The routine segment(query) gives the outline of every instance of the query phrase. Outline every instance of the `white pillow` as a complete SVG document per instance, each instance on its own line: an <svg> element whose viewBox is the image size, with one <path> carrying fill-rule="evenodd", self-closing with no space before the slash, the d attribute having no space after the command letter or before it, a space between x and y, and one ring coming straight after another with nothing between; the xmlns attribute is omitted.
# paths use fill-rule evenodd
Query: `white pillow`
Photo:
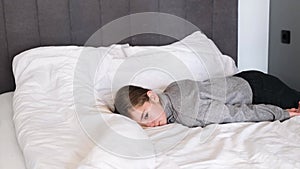
<svg viewBox="0 0 300 169"><path fill-rule="evenodd" d="M104 66L99 66L95 78L95 95L98 105L109 105L110 109L114 109L113 105L114 95L117 90L122 86L130 84L140 86L151 89L155 89L161 91L165 89L170 83L178 80L189 79L201 81L216 77L222 77L235 74L238 70L233 59L221 53L213 42L202 33L198 31L173 44L162 46L124 46L122 49L126 55L126 58L105 58L100 65L106 65Z"/></svg>
<svg viewBox="0 0 300 169"><path fill-rule="evenodd" d="M54 168L75 168L86 155L92 150L96 143L112 151L120 151L114 149L116 142L112 142L113 139L118 140L126 138L128 140L147 139L147 136L142 128L138 124L127 118L120 115L107 113L106 109L96 109L93 94L93 82L95 70L97 66L93 59L101 58L105 55L110 58L124 58L122 48L125 45L112 45L112 46L99 48L70 46L66 47L41 47L26 51L16 56L13 63L13 68L16 84L16 88L13 99L14 121L17 138L24 155L27 168L45 168L49 169ZM145 147L139 147L136 145L130 145L141 150ZM127 145L131 144L129 140Z"/></svg>
<svg viewBox="0 0 300 169"><path fill-rule="evenodd" d="M214 43L206 35L199 31L197 31L179 41L169 45L157 47L158 46L135 46L133 47L129 46L123 48L125 53L127 57L138 56L142 57L143 56L151 55L155 57L152 62L160 62L164 57L168 57L169 63L168 62L160 64L162 69L168 70L176 60L182 63L181 67L177 68L178 69L185 67L189 69L191 75L185 75L188 77L181 77L184 78L191 78L191 76L196 80L203 81L215 77L220 77L229 76L235 74L238 70L233 59L230 57L222 54Z"/></svg>

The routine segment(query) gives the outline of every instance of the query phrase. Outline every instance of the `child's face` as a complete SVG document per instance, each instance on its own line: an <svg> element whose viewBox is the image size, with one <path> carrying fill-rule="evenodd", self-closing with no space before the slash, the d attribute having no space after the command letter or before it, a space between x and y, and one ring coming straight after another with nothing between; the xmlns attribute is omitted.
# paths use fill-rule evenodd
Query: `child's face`
<svg viewBox="0 0 300 169"><path fill-rule="evenodd" d="M147 101L149 102L146 102L141 106L135 108L131 113L131 118L140 124L141 126L146 127L152 127L161 126L167 124L166 113L165 113L163 108L159 102L155 103L157 102Z"/></svg>

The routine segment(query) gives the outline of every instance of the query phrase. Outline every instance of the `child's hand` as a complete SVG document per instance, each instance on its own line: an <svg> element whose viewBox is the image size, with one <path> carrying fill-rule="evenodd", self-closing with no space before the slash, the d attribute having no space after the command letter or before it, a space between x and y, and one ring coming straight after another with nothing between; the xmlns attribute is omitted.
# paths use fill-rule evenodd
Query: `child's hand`
<svg viewBox="0 0 300 169"><path fill-rule="evenodd" d="M288 113L289 111L290 117L299 116L300 116L300 101L298 104L298 108L297 109L295 108L287 109Z"/></svg>

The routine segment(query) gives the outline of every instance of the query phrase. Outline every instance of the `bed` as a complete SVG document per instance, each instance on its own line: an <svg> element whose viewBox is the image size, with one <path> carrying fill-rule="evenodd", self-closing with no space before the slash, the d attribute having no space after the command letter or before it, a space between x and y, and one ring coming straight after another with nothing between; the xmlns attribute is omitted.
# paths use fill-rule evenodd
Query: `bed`
<svg viewBox="0 0 300 169"><path fill-rule="evenodd" d="M14 0L2 0L0 4L0 42L0 69L0 101L1 107L0 111L1 151L0 168L40 168L55 169L138 168L251 168L300 168L300 117L295 117L283 122L276 121L272 122L220 124L213 124L206 127L189 128L179 124L173 124L152 128L143 128L133 121L120 115L111 113L113 108L113 97L116 90L126 84L137 84L145 87L163 90L170 82L186 78L200 80L231 75L237 72L237 0L95 0L85 1L81 0L29 1L25 3Z"/></svg>

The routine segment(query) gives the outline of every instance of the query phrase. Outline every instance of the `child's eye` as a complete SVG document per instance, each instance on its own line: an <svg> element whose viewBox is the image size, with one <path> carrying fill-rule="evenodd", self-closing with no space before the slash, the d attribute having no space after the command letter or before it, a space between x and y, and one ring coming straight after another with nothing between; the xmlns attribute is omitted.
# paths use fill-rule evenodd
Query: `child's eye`
<svg viewBox="0 0 300 169"><path fill-rule="evenodd" d="M147 120L149 116L147 112L144 117L145 120Z"/></svg>

